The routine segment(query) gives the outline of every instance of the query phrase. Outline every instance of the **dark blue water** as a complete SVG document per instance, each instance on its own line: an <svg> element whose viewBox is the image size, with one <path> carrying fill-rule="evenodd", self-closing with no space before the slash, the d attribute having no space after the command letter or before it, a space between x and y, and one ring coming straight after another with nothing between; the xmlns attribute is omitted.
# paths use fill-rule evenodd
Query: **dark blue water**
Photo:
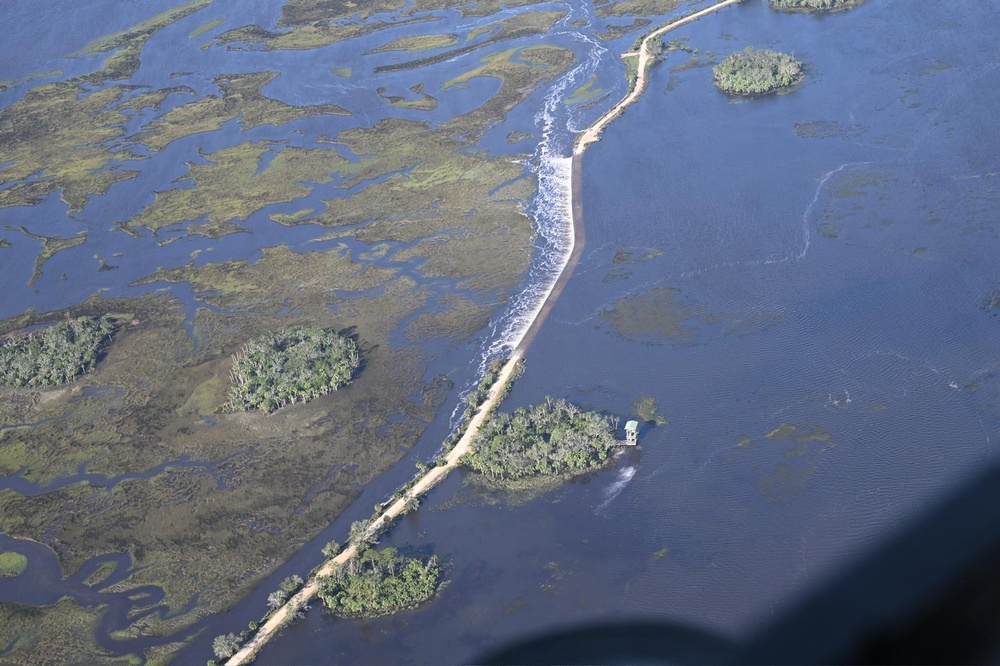
<svg viewBox="0 0 1000 666"><path fill-rule="evenodd" d="M584 209L588 250L528 356L528 370L510 395L509 408L554 394L624 415L640 394L653 395L671 423L643 432L641 450L612 468L521 506L488 506L454 477L433 492L418 514L406 518L387 540L394 545L429 545L452 562L451 584L424 609L368 622L333 620L316 608L260 654L259 663L465 662L514 637L585 621L642 617L687 623L731 637L744 637L832 574L870 550L948 490L994 460L1000 433L996 399L997 319L980 309L984 298L999 285L997 222L1000 209L1000 137L991 127L1000 99L1000 57L994 42L1000 10L971 0L942 6L876 0L850 12L821 18L770 13L761 2L731 8L684 31L693 47L723 55L751 43L794 52L810 66L808 81L790 95L735 104L711 87L709 69L668 70L688 57L678 53L656 69L647 96L612 125L586 155ZM680 327L623 337L603 316L623 299L665 287L679 290ZM643 263L613 263L616 251L663 253ZM652 301L661 316L673 307L669 301Z"/></svg>
<svg viewBox="0 0 1000 666"><path fill-rule="evenodd" d="M553 395L626 416L639 395L653 395L671 423L642 431L642 448L605 470L524 504L491 504L454 474L385 540L394 545L430 546L450 562L449 586L426 608L371 622L335 621L316 608L261 653L260 663L460 662L524 634L586 621L642 617L688 623L739 639L828 576L878 544L901 523L993 458L998 437L997 325L982 301L1000 285L996 223L1000 209L1000 136L992 129L1000 98L1000 53L995 45L1000 9L979 0L937 4L875 0L849 12L823 17L776 14L752 0L682 30L692 47L721 56L750 44L795 52L810 68L806 82L789 95L734 104L716 91L704 66L671 72L690 56L676 52L657 68L645 97L608 128L584 162L586 250L576 273L528 354L528 370L509 397L509 409ZM3 225L24 225L35 233L67 237L86 227L87 243L56 255L29 286L38 241L0 229L15 248L0 251L0 272L7 286L0 317L71 305L93 294L132 295L163 286L129 287L154 266L181 266L199 249L198 262L260 257L260 248L284 242L304 252L329 231L307 224L291 230L268 219L345 193L332 183L291 204L271 206L240 222L252 232L213 240L172 231L131 237L113 227L144 209L158 190L187 173L184 160L253 138L314 147L316 138L393 115L440 122L481 105L498 88L496 81L475 80L466 88L441 88L456 73L476 66L483 52L418 72L441 106L432 114L390 109L373 91L369 72L399 54L359 55L398 36L473 25L451 12L446 22L395 28L373 37L306 52L251 52L199 48L225 29L251 23L274 27L281 3L221 0L152 37L133 82L158 87L185 84L206 95L218 74L270 69L282 73L264 92L293 104L340 103L356 116L325 116L242 132L234 121L217 132L181 139L150 159L127 165L142 172L70 216L56 194L38 206L2 210ZM109 3L90 1L70 42L50 31L55 4L0 7L0 17L23 28L0 48L0 80L61 68L64 78L94 69L97 61L63 57L95 38L167 9L147 2ZM326 540L344 540L350 521L366 517L445 438L458 395L452 395L411 456L368 488L349 510L231 612L204 621L205 632L178 661L191 664L208 658L211 637L258 619L279 579L314 567ZM57 559L40 551L30 558L30 586L4 585L5 599L46 603L65 594L87 605L111 604L100 637L124 624L133 602L83 585L83 572L65 581ZM486 136L480 147L511 154L504 137L512 128L531 132L557 155L566 155L573 135L604 109L575 114L547 104L556 88L541 90ZM599 84L618 98L625 87L617 54L632 41L628 36L603 53L588 38L597 23L574 35L567 24L591 14L588 6L573 6L571 17L543 41L573 48L582 63L599 56ZM460 348L442 343L427 375L444 372L462 388L473 379L482 351L504 336L504 318ZM642 305L636 334L618 332L607 315L628 298ZM379 78L390 94L405 94L415 78L404 72ZM203 305L185 284L170 286L192 311ZM189 33L216 17L226 22L193 41ZM24 95L29 83L0 94L4 106ZM95 252L121 268L99 274ZM126 555L112 555L118 577L131 565ZM157 605L160 592L146 589L143 606ZM83 471L58 483L95 481ZM353 67L348 79L328 73L334 67ZM434 293L454 293L456 286L437 281ZM350 240L359 260L370 249ZM35 545L3 539L15 551ZM621 262L622 253L651 259ZM392 252L371 262L395 263Z"/></svg>

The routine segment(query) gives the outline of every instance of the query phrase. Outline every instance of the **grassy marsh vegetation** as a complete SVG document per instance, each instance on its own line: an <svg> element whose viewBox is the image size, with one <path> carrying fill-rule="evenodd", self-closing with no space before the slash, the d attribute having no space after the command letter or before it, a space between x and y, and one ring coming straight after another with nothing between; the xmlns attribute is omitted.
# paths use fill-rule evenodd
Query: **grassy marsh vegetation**
<svg viewBox="0 0 1000 666"><path fill-rule="evenodd" d="M234 356L230 373L231 387L228 408L234 411L258 410L270 413L286 405L308 401L347 385L361 362L357 344L353 339L322 328L298 326L287 330L269 334L248 343Z"/></svg>
<svg viewBox="0 0 1000 666"><path fill-rule="evenodd" d="M460 40L457 34L428 34L426 35L415 35L403 36L367 52L369 54L398 51L416 53L450 47L456 45Z"/></svg>
<svg viewBox="0 0 1000 666"><path fill-rule="evenodd" d="M334 150L283 147L267 141L237 144L208 154L209 164L190 164L188 174L180 181L191 183L194 187L177 188L158 193L153 203L126 223L130 227L145 227L155 232L167 226L189 222L188 232L215 237L243 230L233 221L245 219L258 210L273 203L289 203L312 192L312 187L304 183L330 183L337 168L349 169L353 166ZM273 151L273 157L264 169L260 169L260 162Z"/></svg>
<svg viewBox="0 0 1000 666"><path fill-rule="evenodd" d="M262 88L278 76L276 72L266 71L243 74L233 74L216 77L213 81L218 87L219 95L211 94L175 108L144 127L132 140L158 152L175 140L195 134L217 130L227 122L237 118L240 125L244 130L265 125L280 125L312 115L351 115L336 103L308 106L293 106L266 96L262 92Z"/></svg>
<svg viewBox="0 0 1000 666"><path fill-rule="evenodd" d="M650 396L642 396L634 403L633 410L634 414L647 423L651 423L659 425L668 423L667 418L658 412L656 402L654 398Z"/></svg>
<svg viewBox="0 0 1000 666"><path fill-rule="evenodd" d="M111 340L116 328L115 322L105 317L96 318L82 317L74 320L60 322L46 328L0 341L0 384L15 387L29 387L54 386L66 383L94 369Z"/></svg>
<svg viewBox="0 0 1000 666"><path fill-rule="evenodd" d="M748 47L741 52L731 54L718 63L713 69L715 85L722 91L734 95L748 96L765 95L795 85L804 79L803 63L794 59L791 55L769 50L759 50Z"/></svg>
<svg viewBox="0 0 1000 666"><path fill-rule="evenodd" d="M406 62L379 66L375 68L375 73L416 69L452 59L498 43L547 32L568 13L564 10L551 11L524 12L481 27L471 31L467 37L468 42L483 34L490 34L491 36L479 42L449 51Z"/></svg>
<svg viewBox="0 0 1000 666"><path fill-rule="evenodd" d="M649 16L666 14L675 10L682 4L682 0L621 0L613 2L601 2L594 13L599 17Z"/></svg>
<svg viewBox="0 0 1000 666"><path fill-rule="evenodd" d="M31 232L24 226L14 227L6 226L6 230L18 230L27 237L42 242L42 250L35 258L33 274L28 283L32 284L43 275L43 267L46 262L59 252L80 245L86 241L87 231L80 231L74 236L67 238L40 235Z"/></svg>
<svg viewBox="0 0 1000 666"><path fill-rule="evenodd" d="M107 489L79 483L37 496L0 493L0 530L51 545L69 573L97 554L130 552L135 566L114 592L151 584L163 588L169 613L140 616L112 632L115 638L170 635L209 613L231 606L353 500L358 488L398 461L434 415L451 385L444 376L423 379L434 354L419 343L442 336L460 342L486 323L492 310L522 278L530 257L532 228L522 209L535 187L520 165L467 150L499 119L574 61L570 50L538 45L477 65L466 76L492 76L504 81L498 94L444 129L396 119L319 139L337 148L300 149L280 139L213 143L192 165L178 190L168 190L128 225L160 229L194 220L195 232L215 236L238 229L232 221L311 192L314 184L342 178L344 187L362 187L348 199L333 198L315 220L370 245L373 258L393 240L410 245L379 266L345 246L302 254L281 246L264 248L260 259L205 263L208 253L186 265L157 271L136 284L182 284L200 306L193 310L163 292L132 299L93 298L66 311L22 315L0 323L0 334L70 316L109 316L141 323L120 330L99 371L68 387L49 390L0 388L0 422L13 426L0 432L0 470L44 485L85 470L111 478L141 474ZM195 94L185 86L142 91L123 84L95 90L76 82L38 86L0 114L0 151L13 156L0 173L5 182L27 179L0 191L0 206L36 201L56 189L78 211L90 196L127 177L128 142L156 151L179 139L234 123L242 129L281 124L316 113L347 113L334 105L294 107L264 96L260 90L277 76L271 71L216 77L217 92L159 114L159 109ZM363 341L366 369L344 390L272 413L227 413L229 359L247 340L269 335L294 324L343 330ZM0 646L16 645L3 659L15 663L112 661L92 640L100 624L101 611L64 603L34 610L3 606ZM532 2L522 0L377 2L336 4L335 10L360 14L397 4L401 13L447 5L471 16ZM330 19L331 2L288 2L306 23ZM427 276L453 276L461 293L420 284L399 269L403 264ZM124 127L138 112L157 118L129 137ZM168 644L146 650L143 659L166 660L179 646ZM305 27L289 41L330 36L323 28ZM289 225L305 218L294 213L278 219ZM148 473L178 459L189 463Z"/></svg>

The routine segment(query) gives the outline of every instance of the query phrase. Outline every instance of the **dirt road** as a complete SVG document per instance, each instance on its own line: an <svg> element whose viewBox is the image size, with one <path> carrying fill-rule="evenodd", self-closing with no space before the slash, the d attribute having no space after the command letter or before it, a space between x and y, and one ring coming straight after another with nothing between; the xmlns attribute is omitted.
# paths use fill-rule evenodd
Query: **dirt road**
<svg viewBox="0 0 1000 666"><path fill-rule="evenodd" d="M648 46L664 34L688 24L730 5L737 4L743 0L723 0L723 1L657 29L645 38L637 51L623 53L622 57L633 57L637 54L639 58L636 81L632 90L616 105L606 113L580 135L574 148L574 154L582 154L590 144L599 140L603 129L643 94L648 82L648 72L650 68L652 56Z"/></svg>

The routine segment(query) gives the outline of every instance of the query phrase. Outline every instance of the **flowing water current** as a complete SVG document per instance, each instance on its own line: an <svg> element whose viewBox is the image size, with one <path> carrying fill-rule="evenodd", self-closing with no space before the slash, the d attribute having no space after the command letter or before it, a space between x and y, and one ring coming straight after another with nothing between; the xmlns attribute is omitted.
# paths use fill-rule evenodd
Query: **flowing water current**
<svg viewBox="0 0 1000 666"><path fill-rule="evenodd" d="M642 426L640 449L623 455L613 467L527 501L486 496L454 473L382 541L387 544L432 550L449 561L448 585L432 603L416 611L364 622L333 620L317 606L264 649L257 663L464 663L518 637L592 621L649 618L692 625L738 640L749 635L828 576L857 559L936 499L995 460L994 444L1000 442L999 319L987 303L1000 284L1000 135L992 130L1000 99L1000 55L995 46L1000 10L978 0L940 4L871 0L852 11L826 16L777 14L756 0L727 9L673 34L698 52L675 51L654 68L647 92L586 152L582 176L586 247L576 271L527 354L527 369L504 408L536 403L548 394L624 416L642 395L652 396L670 423ZM607 107L583 109L565 101L594 75L615 100L625 91L619 54L633 37L604 45L592 37L591 8L575 4L546 39L575 50L578 64L510 118L531 125L541 139L528 165L539 186L529 211L538 233L536 257L524 288L472 345L439 361L471 366L460 386L466 391L486 362L518 344L572 250L572 138ZM411 476L414 462L432 455L463 407L454 396L408 457L365 490L353 506L230 612L209 619L179 663L204 662L212 637L258 620L279 580L314 567L327 540L343 540L349 526ZM716 92L706 63L749 44L793 52L808 65L807 80L788 95L738 102ZM72 596L85 605L111 604L108 631L134 607L155 606L156 589L123 600L81 583L97 567L115 565L104 588L126 576L129 558L112 554L65 580L54 555L43 547L0 536L0 550L31 550L32 604ZM11 292L1 315L74 303L97 286L69 252L51 260L47 274L33 289ZM292 231L251 217L252 242L237 237L218 244L215 260L248 256L273 239L304 246L322 232L307 225ZM126 251L113 294L138 292L124 286L145 273L141 250L123 234L94 235L106 253ZM256 3L230 7L233 24L275 22L274 6ZM186 239L159 251L159 261L181 265L200 240ZM178 175L167 150L139 178L170 180ZM294 103L312 103L330 91L279 88L268 92ZM310 65L297 54L253 54L274 69ZM183 65L144 60L140 75L154 82ZM47 491L19 476L0 481L7 490L31 494ZM260 68L222 53L217 72ZM4 65L14 78L32 73L29 63L10 55ZM482 148L505 153L504 128L484 138ZM429 69L428 90L447 78L449 63ZM49 202L20 215L64 214ZM81 471L67 482L115 483ZM31 275L30 260L4 270ZM164 465L205 467L210 464L180 459ZM0 599L24 601L12 585ZM180 290L191 311L202 304ZM38 42L49 58L58 45ZM488 95L478 82L468 95Z"/></svg>

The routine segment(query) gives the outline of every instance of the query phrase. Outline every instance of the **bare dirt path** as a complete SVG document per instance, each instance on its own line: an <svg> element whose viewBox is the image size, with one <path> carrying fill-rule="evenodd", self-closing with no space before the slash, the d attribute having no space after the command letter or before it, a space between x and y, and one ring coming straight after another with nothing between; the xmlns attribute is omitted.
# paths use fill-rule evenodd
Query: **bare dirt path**
<svg viewBox="0 0 1000 666"><path fill-rule="evenodd" d="M650 68L652 56L649 47L654 41L664 34L686 25L727 6L739 3L743 0L724 0L711 6L668 24L650 33L643 41L637 51L633 51L622 54L622 58L638 56L637 78L634 87L621 101L606 113L580 135L574 148L574 154L582 154L590 144L599 140L602 130L621 114L623 110L636 101L644 92L648 82L648 72Z"/></svg>
<svg viewBox="0 0 1000 666"><path fill-rule="evenodd" d="M573 242L567 262L515 350L500 372L486 399L471 420L464 434L452 450L444 457L444 463L428 470L404 495L389 506L370 526L369 533L376 533L403 513L409 500L420 497L444 478L457 466L462 455L469 451L471 442L488 416L500 401L518 362L522 358L567 282L579 260L585 240L582 222L582 155L588 145L598 140L601 131L628 106L638 99L645 89L650 61L649 44L661 35L742 0L725 0L656 30L648 35L639 48L638 55L640 59L636 85L627 96L580 135L574 149L572 171ZM227 666L238 666L251 662L259 650L283 627L294 619L297 612L306 606L318 594L321 579L332 574L334 570L355 556L356 548L352 544L335 557L328 560L310 576L303 588L294 595L265 622L245 645L226 662ZM635 55L634 51L622 55Z"/></svg>
<svg viewBox="0 0 1000 666"><path fill-rule="evenodd" d="M479 410L472 418L464 434L455 446L444 458L445 464L433 467L423 476L399 499L390 505L370 526L369 534L376 533L384 526L404 512L407 503L410 499L419 497L439 482L457 466L462 455L469 451L470 443L494 407L500 402L504 388L509 383L517 363L523 356L523 350L519 347L502 368L497 379ZM293 596L260 627L254 637L225 663L230 666L248 663L273 635L294 618L297 611L307 605L318 593L321 579L332 574L336 568L343 565L356 554L356 547L351 545L335 557L325 562L309 579L303 588Z"/></svg>

